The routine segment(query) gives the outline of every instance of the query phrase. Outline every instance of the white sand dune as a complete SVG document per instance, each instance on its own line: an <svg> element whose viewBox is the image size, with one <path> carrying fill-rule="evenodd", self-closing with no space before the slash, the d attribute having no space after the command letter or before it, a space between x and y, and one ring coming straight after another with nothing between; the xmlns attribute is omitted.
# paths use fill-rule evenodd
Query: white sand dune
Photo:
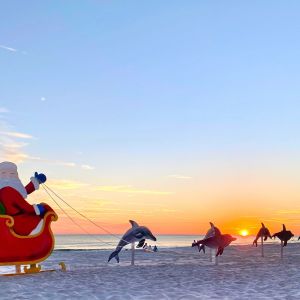
<svg viewBox="0 0 300 300"><path fill-rule="evenodd" d="M51 257L43 264L44 269L57 267L58 262L65 261L69 270L65 272L45 273L27 276L1 277L1 294L0 299L69 299L300 299L300 244L290 244L285 248L283 261L280 260L280 245L266 245L265 250L265 258L260 258L260 248L249 246L232 246L226 249L217 266L210 263L208 254L198 253L195 248L182 248L164 249L157 253L146 253L139 250L136 254L136 266L130 266L130 251L122 251L120 257L121 261L119 265L113 261L107 264L107 259L111 251L55 251Z"/></svg>

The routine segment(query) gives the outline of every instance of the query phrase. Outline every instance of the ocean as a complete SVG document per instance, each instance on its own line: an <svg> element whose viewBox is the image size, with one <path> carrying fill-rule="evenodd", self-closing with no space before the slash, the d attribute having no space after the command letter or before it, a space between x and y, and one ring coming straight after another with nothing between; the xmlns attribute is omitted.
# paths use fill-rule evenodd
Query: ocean
<svg viewBox="0 0 300 300"><path fill-rule="evenodd" d="M102 250L111 249L115 248L121 237L107 235L55 235L56 242L55 245L55 250ZM149 241L145 241L152 246L157 245L158 248L190 247L195 238L197 241L205 236L187 235L157 235L157 242ZM243 245L252 244L255 236L240 237L242 236L234 236L238 239L231 244L234 245ZM265 243L278 243L278 238L276 241L272 240L273 241L269 240ZM296 241L296 238L293 239Z"/></svg>

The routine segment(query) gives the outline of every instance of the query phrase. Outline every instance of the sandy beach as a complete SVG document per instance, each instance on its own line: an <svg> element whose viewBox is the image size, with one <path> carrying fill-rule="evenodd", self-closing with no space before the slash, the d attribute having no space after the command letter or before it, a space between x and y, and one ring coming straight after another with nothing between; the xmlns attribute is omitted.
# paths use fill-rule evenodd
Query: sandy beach
<svg viewBox="0 0 300 300"><path fill-rule="evenodd" d="M239 300L300 300L300 38L300 1L212 1L208 0L198 1L115 1L1 0L0 19L0 60L1 64L0 115L0 300L61 300L91 299L110 300L218 299ZM135 264L131 263L134 246L139 247L135 252ZM260 243L265 243L263 258ZM199 252L205 246L207 253Z"/></svg>
<svg viewBox="0 0 300 300"><path fill-rule="evenodd" d="M113 261L107 265L107 258L110 252L105 250L71 251L55 251L51 257L43 264L44 269L58 268L57 264L61 261L65 262L68 269L66 273L61 272L45 273L27 276L1 277L1 299L29 299L34 297L41 299L179 299L300 299L299 283L300 275L300 244L291 244L285 248L283 261L280 260L280 244L272 244L265 247L265 258L260 258L260 249L250 246L229 246L219 260L219 264L216 266L209 262L209 254L198 253L195 248L180 248L164 249L157 253L136 252L136 266L130 266L130 251L123 251L120 256L121 261L119 265Z"/></svg>

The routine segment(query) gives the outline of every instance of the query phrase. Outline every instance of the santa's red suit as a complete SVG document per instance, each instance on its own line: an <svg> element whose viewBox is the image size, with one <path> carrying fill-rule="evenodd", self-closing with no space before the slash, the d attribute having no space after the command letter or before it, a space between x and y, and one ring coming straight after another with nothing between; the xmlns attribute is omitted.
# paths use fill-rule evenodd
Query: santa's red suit
<svg viewBox="0 0 300 300"><path fill-rule="evenodd" d="M39 215L39 211L37 205L30 205L23 197L18 191L11 187L5 187L0 190L0 201L5 208L6 214L12 216L14 219L14 224L13 228L16 233L22 235L29 235L37 226L41 220L41 216ZM38 189L38 186L33 180L25 187L27 194L29 194Z"/></svg>
<svg viewBox="0 0 300 300"><path fill-rule="evenodd" d="M43 223L42 219L43 215L46 211L53 210L47 205L43 204L31 205L25 200L27 195L38 189L40 184L45 182L47 178L44 174L39 174L35 171L34 177L31 178L31 182L25 187L20 180L18 174L16 164L6 161L0 163L0 201L1 213L12 216L14 220L13 230L20 235L32 235L38 233L41 228Z"/></svg>

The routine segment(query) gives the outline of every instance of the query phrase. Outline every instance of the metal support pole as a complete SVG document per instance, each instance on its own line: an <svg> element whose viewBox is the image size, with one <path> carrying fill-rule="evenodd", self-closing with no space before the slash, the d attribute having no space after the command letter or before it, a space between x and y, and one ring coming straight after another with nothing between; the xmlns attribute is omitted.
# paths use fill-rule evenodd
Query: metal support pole
<svg viewBox="0 0 300 300"><path fill-rule="evenodd" d="M261 256L264 257L264 245L263 236L261 236Z"/></svg>
<svg viewBox="0 0 300 300"><path fill-rule="evenodd" d="M213 258L214 254L213 252L215 252L211 249L213 248L209 248L209 258L210 262L213 262Z"/></svg>
<svg viewBox="0 0 300 300"><path fill-rule="evenodd" d="M215 265L219 265L218 264L219 257L217 256L215 256L215 260ZM216 255L217 250L215 250L215 255Z"/></svg>
<svg viewBox="0 0 300 300"><path fill-rule="evenodd" d="M217 250L218 249L212 249L211 256L212 261L211 259L211 261L216 265L218 265L218 257L216 256Z"/></svg>
<svg viewBox="0 0 300 300"><path fill-rule="evenodd" d="M15 265L16 274L20 274L21 272L21 265Z"/></svg>
<svg viewBox="0 0 300 300"><path fill-rule="evenodd" d="M131 265L133 266L135 263L135 243L134 241L131 245Z"/></svg>

